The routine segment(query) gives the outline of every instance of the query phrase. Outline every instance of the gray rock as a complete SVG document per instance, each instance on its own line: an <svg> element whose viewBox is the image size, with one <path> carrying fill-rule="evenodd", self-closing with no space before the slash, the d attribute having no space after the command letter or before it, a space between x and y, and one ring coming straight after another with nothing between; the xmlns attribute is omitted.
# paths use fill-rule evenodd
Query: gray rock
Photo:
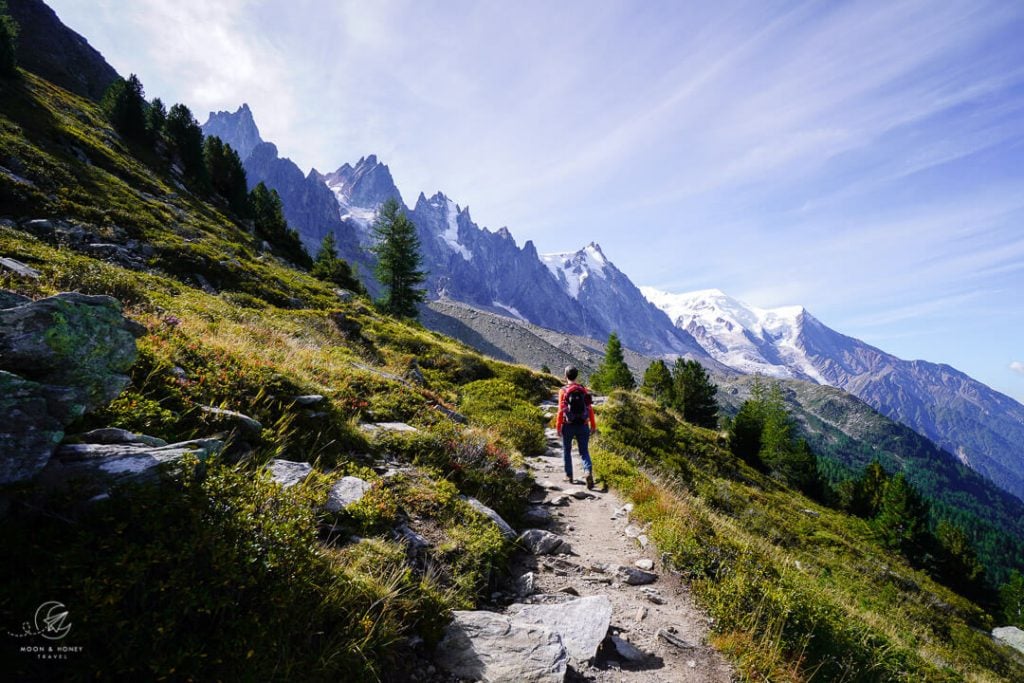
<svg viewBox="0 0 1024 683"><path fill-rule="evenodd" d="M252 439L258 439L263 429L263 425L258 421L240 412L209 406L199 406L206 422L212 426L219 428L238 432L243 438Z"/></svg>
<svg viewBox="0 0 1024 683"><path fill-rule="evenodd" d="M614 573L617 579L622 582L629 585L644 585L652 583L658 579L657 574L634 567L620 566L615 567Z"/></svg>
<svg viewBox="0 0 1024 683"><path fill-rule="evenodd" d="M50 220L44 219L34 219L25 222L22 227L25 230L37 236L42 237L51 236L54 232L54 225Z"/></svg>
<svg viewBox="0 0 1024 683"><path fill-rule="evenodd" d="M634 565L640 569L647 571L653 570L654 566L654 561L648 558L643 558L635 561Z"/></svg>
<svg viewBox="0 0 1024 683"><path fill-rule="evenodd" d="M19 261L10 258L0 257L0 269L9 271L21 277L33 279L38 279L41 274L36 270Z"/></svg>
<svg viewBox="0 0 1024 683"><path fill-rule="evenodd" d="M528 529L518 537L517 542L534 555L571 554L571 547L562 537L547 531L539 529Z"/></svg>
<svg viewBox="0 0 1024 683"><path fill-rule="evenodd" d="M360 478L349 476L345 476L333 485L328 495L326 510L333 512L338 512L359 501L371 487L371 484Z"/></svg>
<svg viewBox="0 0 1024 683"><path fill-rule="evenodd" d="M119 428L100 428L78 435L77 439L83 443L94 444L139 444L152 447L159 447L166 446L168 442L155 437L138 434Z"/></svg>
<svg viewBox="0 0 1024 683"><path fill-rule="evenodd" d="M523 515L523 520L526 524L534 527L546 525L550 523L552 519L552 514L542 507L536 506L530 506Z"/></svg>
<svg viewBox="0 0 1024 683"><path fill-rule="evenodd" d="M267 469L273 481L285 488L293 486L305 480L312 471L312 467L309 463L289 461L278 459L273 459L267 465Z"/></svg>
<svg viewBox="0 0 1024 683"><path fill-rule="evenodd" d="M12 292L5 290L0 290L0 309L11 308L32 302L31 298Z"/></svg>
<svg viewBox="0 0 1024 683"><path fill-rule="evenodd" d="M64 435L64 427L87 411L113 400L129 382L126 372L136 358L135 336L141 333L139 326L121 316L119 303L111 297L65 293L0 309L0 484L29 479L42 469Z"/></svg>
<svg viewBox="0 0 1024 683"><path fill-rule="evenodd" d="M563 495L558 495L544 501L544 505L556 507L565 507L569 506L571 500L569 496Z"/></svg>
<svg viewBox="0 0 1024 683"><path fill-rule="evenodd" d="M511 540L516 538L516 531L499 515L493 510L476 499L471 497L461 496L461 498L477 511L491 519L497 526L504 537Z"/></svg>
<svg viewBox="0 0 1024 683"><path fill-rule="evenodd" d="M993 638L1014 648L1024 654L1024 631L1014 626L1008 626L1006 627L998 627L993 629L992 634Z"/></svg>
<svg viewBox="0 0 1024 683"><path fill-rule="evenodd" d="M404 524L394 530L397 537L404 541L407 546L410 553L415 554L432 546L432 544L423 536L414 530L412 530L408 525Z"/></svg>
<svg viewBox="0 0 1024 683"><path fill-rule="evenodd" d="M567 494L578 500L592 499L597 497L581 489L575 489L567 492Z"/></svg>
<svg viewBox="0 0 1024 683"><path fill-rule="evenodd" d="M435 652L435 661L441 668L462 679L500 683L560 683L564 680L568 663L568 654L559 636L544 626L517 622L504 615L482 611L454 611L453 618Z"/></svg>
<svg viewBox="0 0 1024 683"><path fill-rule="evenodd" d="M609 638L619 656L626 661L633 663L641 663L648 659L648 654L639 649L631 643L616 635L611 635Z"/></svg>
<svg viewBox="0 0 1024 683"><path fill-rule="evenodd" d="M536 591L536 574L532 572L527 572L518 578L515 583L515 589L518 597L523 598L533 595Z"/></svg>
<svg viewBox="0 0 1024 683"><path fill-rule="evenodd" d="M660 628L656 633L656 637L670 645L680 649L691 649L695 646L687 642L679 636L677 634L674 627Z"/></svg>
<svg viewBox="0 0 1024 683"><path fill-rule="evenodd" d="M148 480L156 477L161 468L175 464L185 455L193 455L204 460L219 451L223 445L221 441L210 439L200 439L155 447L137 443L105 444L67 444L60 447L40 477L49 484L82 479L104 480L128 478L138 480Z"/></svg>
<svg viewBox="0 0 1024 683"><path fill-rule="evenodd" d="M558 634L571 660L580 664L588 662L596 655L598 648L607 635L612 613L612 606L609 598L604 595L595 595L568 601L555 605L531 605L515 604L510 606L507 614L512 618L513 622L531 624L545 627Z"/></svg>
<svg viewBox="0 0 1024 683"><path fill-rule="evenodd" d="M418 429L402 422L384 422L380 423L366 423L359 425L363 430L368 432L385 431L404 433L418 432Z"/></svg>
<svg viewBox="0 0 1024 683"><path fill-rule="evenodd" d="M636 538L643 533L643 529L635 525L629 525L624 529L624 534L629 538Z"/></svg>
<svg viewBox="0 0 1024 683"><path fill-rule="evenodd" d="M640 589L641 593L651 602L658 605L665 604L666 601L655 589L646 586Z"/></svg>
<svg viewBox="0 0 1024 683"><path fill-rule="evenodd" d="M307 407L319 404L325 400L324 396L317 394L298 396L294 398L294 403L300 406Z"/></svg>

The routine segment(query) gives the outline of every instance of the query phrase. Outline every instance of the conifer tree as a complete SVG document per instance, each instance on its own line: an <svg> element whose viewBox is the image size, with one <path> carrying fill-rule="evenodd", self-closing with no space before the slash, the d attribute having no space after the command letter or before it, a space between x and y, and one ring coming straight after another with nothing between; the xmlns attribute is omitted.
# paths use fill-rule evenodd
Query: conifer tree
<svg viewBox="0 0 1024 683"><path fill-rule="evenodd" d="M616 389L632 390L635 386L635 381L631 372L625 362L621 343L616 333L611 332L606 345L605 358L590 379L593 388L598 392L606 393Z"/></svg>
<svg viewBox="0 0 1024 683"><path fill-rule="evenodd" d="M902 552L910 560L916 562L922 559L928 544L928 504L907 480L904 474L900 472L890 479L882 496L881 507L874 521L876 527L880 533L883 544L888 548Z"/></svg>
<svg viewBox="0 0 1024 683"><path fill-rule="evenodd" d="M135 74L131 74L127 80L119 79L109 86L101 101L101 105L116 130L127 139L139 143L148 142L148 130L146 116L147 105L142 84Z"/></svg>
<svg viewBox="0 0 1024 683"><path fill-rule="evenodd" d="M203 148L203 154L206 171L213 189L227 200L233 211L240 216L245 215L247 211L247 181L245 171L237 154L229 144L223 143L216 135L205 138Z"/></svg>
<svg viewBox="0 0 1024 683"><path fill-rule="evenodd" d="M418 314L417 305L426 299L426 291L419 287L426 279L426 273L420 269L422 262L419 239L414 225L400 208L397 201L392 198L383 203L372 229L376 244L371 249L378 259L375 274L384 288L384 295L377 303L383 311L397 316L415 318Z"/></svg>
<svg viewBox="0 0 1024 683"><path fill-rule="evenodd" d="M729 446L732 453L752 466L760 468L763 464L760 459L761 439L763 424L759 402L755 399L748 399L741 406L738 412L732 421L729 436Z"/></svg>
<svg viewBox="0 0 1024 683"><path fill-rule="evenodd" d="M8 9L5 0L0 0L0 76L13 76L17 74L17 48L19 27L12 17L7 14Z"/></svg>
<svg viewBox="0 0 1024 683"><path fill-rule="evenodd" d="M941 520L936 528L935 537L940 551L939 570L944 582L951 587L956 587L960 593L974 600L984 596L985 586L985 570L979 561L974 548L963 529L959 526L947 520Z"/></svg>
<svg viewBox="0 0 1024 683"><path fill-rule="evenodd" d="M652 362L645 371L640 390L644 394L650 396L663 405L672 405L676 402L672 376L668 368L663 360L658 359Z"/></svg>
<svg viewBox="0 0 1024 683"><path fill-rule="evenodd" d="M683 413L684 419L692 424L711 429L717 428L718 420L717 387L711 380L704 367L698 361L679 358L675 363L672 375L676 408Z"/></svg>
<svg viewBox="0 0 1024 683"><path fill-rule="evenodd" d="M364 293L365 289L354 273L348 262L337 257L336 240L333 232L328 232L324 238L314 261L311 273L316 278L333 283L341 287L360 293Z"/></svg>
<svg viewBox="0 0 1024 683"><path fill-rule="evenodd" d="M1018 570L1012 570L1006 583L1002 584L999 589L1000 603L1005 624L1024 629L1024 577Z"/></svg>
<svg viewBox="0 0 1024 683"><path fill-rule="evenodd" d="M847 505L850 512L863 518L870 519L876 516L881 508L883 494L889 479L889 476L876 458L869 464L861 475L854 483L851 499Z"/></svg>
<svg viewBox="0 0 1024 683"><path fill-rule="evenodd" d="M154 143L162 138L164 132L167 116L167 111L165 106L160 98L154 98L150 103L146 113L146 123L148 136Z"/></svg>
<svg viewBox="0 0 1024 683"><path fill-rule="evenodd" d="M165 130L168 142L172 153L181 163L183 172L190 181L203 190L208 188L209 182L204 161L203 148L203 132L187 106L179 103L171 107L166 119Z"/></svg>
<svg viewBox="0 0 1024 683"><path fill-rule="evenodd" d="M306 267L311 267L311 259L303 246L297 233L289 227L283 213L283 205L277 192L266 187L261 181L249 195L249 213L253 218L255 228L258 236L267 241L281 256L295 264Z"/></svg>

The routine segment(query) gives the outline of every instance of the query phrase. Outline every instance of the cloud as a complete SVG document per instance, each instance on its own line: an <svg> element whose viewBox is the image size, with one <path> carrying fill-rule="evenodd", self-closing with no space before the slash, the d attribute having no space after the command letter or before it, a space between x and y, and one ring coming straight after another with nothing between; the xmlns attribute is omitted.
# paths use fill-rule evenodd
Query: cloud
<svg viewBox="0 0 1024 683"><path fill-rule="evenodd" d="M1010 363L1009 368L1013 371L1024 375L1024 362L1018 361L1014 361Z"/></svg>

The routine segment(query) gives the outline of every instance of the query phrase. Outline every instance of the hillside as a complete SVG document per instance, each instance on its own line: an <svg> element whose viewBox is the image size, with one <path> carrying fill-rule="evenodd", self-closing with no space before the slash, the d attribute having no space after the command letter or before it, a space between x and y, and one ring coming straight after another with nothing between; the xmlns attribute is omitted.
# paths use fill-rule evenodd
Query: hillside
<svg viewBox="0 0 1024 683"><path fill-rule="evenodd" d="M997 584L1003 581L1024 555L1024 504L916 432L883 415L863 401L835 387L790 379L779 379L790 410L819 459L820 468L834 485L862 471L872 460L879 460L889 472L903 471L933 504L933 520L948 519L967 529ZM454 302L431 302L423 317L425 325L456 338L489 355L538 368L544 363L555 371L567 364L575 364L588 374L602 360L604 349L600 342L562 334L509 317L496 315ZM748 394L756 376L711 371L719 387L718 400L727 414L734 414ZM652 359L626 350L626 360L636 378L640 378Z"/></svg>
<svg viewBox="0 0 1024 683"><path fill-rule="evenodd" d="M449 635L453 615L479 608L503 617L516 590L506 585L509 558L527 542L507 536L495 516L518 529L531 525L527 496L538 491L525 463L548 452L542 404L558 385L554 377L487 357L422 325L382 315L369 300L319 280L287 261L223 200L192 186L157 149L125 144L95 104L23 70L16 79L0 79L0 349L0 374L4 431L35 410L62 422L47 425L50 450L35 472L25 475L21 451L1 450L5 473L18 470L2 487L0 619L7 634L1 654L3 671L16 680L453 680L435 667L435 646ZM727 655L745 680L1021 680L1024 665L986 632L998 622L985 610L883 549L871 524L814 502L733 457L713 431L697 429L635 394L616 393L602 410L595 457L599 478L633 501L633 518L651 540L664 586L691 594L713 619L712 644ZM615 675L604 633L599 633L603 670L577 660L555 680ZM98 378L84 372L102 361L120 374ZM536 330L537 344L565 349L552 334ZM542 584L566 570L554 560ZM74 389L89 381L87 403ZM652 663L652 676L676 676ZM63 639L53 655L47 635ZM599 575L588 590L606 592Z"/></svg>

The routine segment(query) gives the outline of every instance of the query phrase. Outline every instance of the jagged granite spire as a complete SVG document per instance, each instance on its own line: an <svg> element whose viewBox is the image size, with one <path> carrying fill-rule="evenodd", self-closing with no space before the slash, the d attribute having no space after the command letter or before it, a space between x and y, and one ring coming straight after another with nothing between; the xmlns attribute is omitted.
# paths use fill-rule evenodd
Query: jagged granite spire
<svg viewBox="0 0 1024 683"><path fill-rule="evenodd" d="M204 135L217 137L232 147L238 154L240 159L244 162L255 148L263 142L251 111L248 104L244 103L233 113L225 111L210 112L207 122L202 125Z"/></svg>

